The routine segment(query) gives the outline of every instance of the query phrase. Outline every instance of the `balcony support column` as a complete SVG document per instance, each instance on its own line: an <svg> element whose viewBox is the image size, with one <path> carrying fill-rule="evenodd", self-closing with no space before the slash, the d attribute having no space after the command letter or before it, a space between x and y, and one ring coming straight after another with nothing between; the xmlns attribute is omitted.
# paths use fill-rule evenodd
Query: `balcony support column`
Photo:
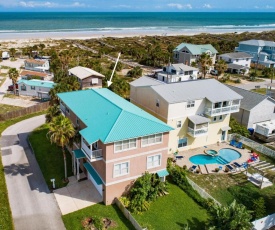
<svg viewBox="0 0 275 230"><path fill-rule="evenodd" d="M81 179L80 178L79 171L79 159L77 159L77 180Z"/></svg>

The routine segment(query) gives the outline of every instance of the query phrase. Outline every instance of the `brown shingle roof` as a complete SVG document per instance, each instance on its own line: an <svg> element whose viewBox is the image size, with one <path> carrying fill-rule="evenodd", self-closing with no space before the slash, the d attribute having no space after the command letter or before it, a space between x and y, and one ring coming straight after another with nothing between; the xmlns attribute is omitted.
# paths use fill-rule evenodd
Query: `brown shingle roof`
<svg viewBox="0 0 275 230"><path fill-rule="evenodd" d="M24 61L26 62L36 64L41 64L42 65L47 61L43 60L38 60L32 59L28 59Z"/></svg>
<svg viewBox="0 0 275 230"><path fill-rule="evenodd" d="M23 70L20 74L20 76L34 76L45 77L49 74L46 73L33 71Z"/></svg>

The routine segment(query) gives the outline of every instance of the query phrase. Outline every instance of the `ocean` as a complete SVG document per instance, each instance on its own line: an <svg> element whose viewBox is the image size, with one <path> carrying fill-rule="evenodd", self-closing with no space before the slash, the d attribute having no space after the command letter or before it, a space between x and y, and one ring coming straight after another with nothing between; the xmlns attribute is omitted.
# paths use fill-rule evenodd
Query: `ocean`
<svg viewBox="0 0 275 230"><path fill-rule="evenodd" d="M179 13L171 12L156 12L152 13L146 12L124 13L100 13L86 12L80 13L72 12L38 12L19 12L5 13L1 12L0 17L0 36L9 33L19 33L62 32L99 32L106 33L119 31L125 33L129 32L150 31L157 31L165 33L182 32L182 33L195 31L203 33L219 31L228 32L256 31L275 30L275 13L243 13L239 12L233 13L218 12L208 13L191 13L183 12Z"/></svg>

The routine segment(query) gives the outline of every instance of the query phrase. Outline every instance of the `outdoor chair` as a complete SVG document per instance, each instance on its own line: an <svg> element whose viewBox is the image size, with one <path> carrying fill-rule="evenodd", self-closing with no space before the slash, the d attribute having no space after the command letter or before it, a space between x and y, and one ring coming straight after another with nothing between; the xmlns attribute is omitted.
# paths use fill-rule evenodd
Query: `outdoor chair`
<svg viewBox="0 0 275 230"><path fill-rule="evenodd" d="M195 171L197 167L197 165L192 165L194 166L190 167L189 171L191 172L195 172Z"/></svg>
<svg viewBox="0 0 275 230"><path fill-rule="evenodd" d="M235 140L231 140L230 143L231 146L235 146L236 145L236 141Z"/></svg>
<svg viewBox="0 0 275 230"><path fill-rule="evenodd" d="M235 172L236 170L230 165L226 165L225 167L231 172Z"/></svg>
<svg viewBox="0 0 275 230"><path fill-rule="evenodd" d="M242 142L238 142L236 145L237 148L242 149L243 145L243 143Z"/></svg>
<svg viewBox="0 0 275 230"><path fill-rule="evenodd" d="M179 160L177 159L181 160L185 157L183 156L175 156L176 160Z"/></svg>
<svg viewBox="0 0 275 230"><path fill-rule="evenodd" d="M239 162L234 162L233 165L236 167L241 168L243 166L238 163Z"/></svg>

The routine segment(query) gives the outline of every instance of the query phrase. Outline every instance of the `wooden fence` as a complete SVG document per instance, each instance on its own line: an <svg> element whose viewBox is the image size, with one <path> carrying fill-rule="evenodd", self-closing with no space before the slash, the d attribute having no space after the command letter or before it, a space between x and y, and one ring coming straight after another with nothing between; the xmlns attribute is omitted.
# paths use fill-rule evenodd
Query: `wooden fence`
<svg viewBox="0 0 275 230"><path fill-rule="evenodd" d="M116 204L122 212L126 218L130 221L136 230L147 230L147 228L142 228L140 225L131 214L124 206L119 200L118 198L115 198L115 202Z"/></svg>
<svg viewBox="0 0 275 230"><path fill-rule="evenodd" d="M49 107L49 102L50 101L41 103L25 108L24 108L14 111L9 112L5 114L0 114L0 121L4 121L15 118L27 115L28 114L39 112L45 110Z"/></svg>

